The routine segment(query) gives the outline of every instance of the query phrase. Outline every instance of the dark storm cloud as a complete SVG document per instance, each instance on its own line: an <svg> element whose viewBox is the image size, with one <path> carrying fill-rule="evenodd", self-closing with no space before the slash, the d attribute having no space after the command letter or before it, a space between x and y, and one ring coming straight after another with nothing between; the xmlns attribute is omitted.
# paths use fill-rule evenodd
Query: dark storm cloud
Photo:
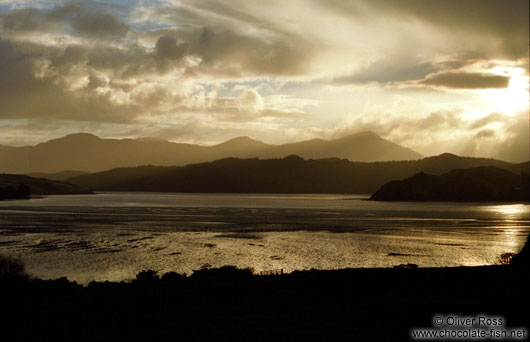
<svg viewBox="0 0 530 342"><path fill-rule="evenodd" d="M70 28L76 33L84 37L99 38L109 38L124 37L130 30L129 26L121 21L115 16L107 11L105 7L101 4L91 4L87 2L77 1L70 1L63 5L47 10L43 10L32 8L26 8L18 9L2 14L0 20L4 31L18 33L31 31L38 32L60 32Z"/></svg>
<svg viewBox="0 0 530 342"><path fill-rule="evenodd" d="M188 44L190 54L202 59L200 71L215 75L239 77L266 75L279 76L301 75L308 71L309 64L322 47L320 43L310 39L300 32L296 33L290 32L266 15L255 15L234 3L227 4L217 1L183 1L183 6L167 6L154 9L150 14L155 24L157 20L162 20L167 28L150 30L146 35L158 39L164 36L172 36L180 43Z"/></svg>
<svg viewBox="0 0 530 342"><path fill-rule="evenodd" d="M6 13L0 15L0 21L2 29L9 32L41 31L57 31L61 29L61 25L54 21L48 19L45 13L38 9L32 8L25 8L23 9L16 9L10 12Z"/></svg>
<svg viewBox="0 0 530 342"><path fill-rule="evenodd" d="M0 73L3 77L0 83L0 96L3 100L0 109L0 119L45 119L96 122L130 123L145 115L189 113L205 113L218 115L227 120L247 121L263 117L299 118L305 115L302 111L264 106L262 98L256 90L244 90L239 97L218 98L194 93L196 88L175 91L164 83L156 83L156 77L171 69L171 65L180 64L188 49L187 44L177 41L174 37L162 36L156 43L154 51L150 53L140 48L120 49L103 46L97 46L93 48L71 45L64 47L49 47L33 43L15 41L7 39L0 40ZM138 77L145 77L150 86L142 88L143 82L138 82ZM116 101L115 94L126 99L125 101Z"/></svg>
<svg viewBox="0 0 530 342"><path fill-rule="evenodd" d="M112 103L108 97L94 93L82 90L74 92L68 90L68 83L63 77L70 76L76 66L82 65L87 62L82 49L71 47L63 51L55 48L43 47L35 44L15 42L0 39L0 74L2 78L0 85L0 97L2 101L0 108L0 118L5 119L37 118L91 121L124 122L132 119L128 113L135 108L128 106L118 106Z"/></svg>
<svg viewBox="0 0 530 342"><path fill-rule="evenodd" d="M149 32L147 36L157 39L156 47L157 53L161 56L179 58L186 54L200 58L201 62L199 67L194 71L214 75L240 77L266 75L293 75L302 74L307 71L308 63L312 60L315 48L303 39L295 37L285 37L281 36L268 39L258 36L250 35L226 28L217 28L198 25L191 27L176 29L162 29Z"/></svg>
<svg viewBox="0 0 530 342"><path fill-rule="evenodd" d="M249 28L256 29L271 33L280 34L284 36L288 36L293 35L275 22L270 17L263 15L258 11L244 11L242 5L249 4L253 2L246 1L240 2L225 2L206 0L181 0L182 6L170 6L158 7L154 12L155 16L163 18L165 23L175 26L182 27L190 27L207 26L217 30L222 28L242 33Z"/></svg>
<svg viewBox="0 0 530 342"><path fill-rule="evenodd" d="M129 26L122 22L117 18L111 14L102 10L90 8L86 3L80 2L68 2L64 7L57 8L48 14L50 20L67 21L77 33L84 36L104 38L111 37L123 37L129 32Z"/></svg>
<svg viewBox="0 0 530 342"><path fill-rule="evenodd" d="M174 37L164 35L159 38L156 43L155 48L156 53L157 57L164 59L164 58L169 59L180 59L184 57L188 52L188 44L184 43L178 43Z"/></svg>
<svg viewBox="0 0 530 342"><path fill-rule="evenodd" d="M253 37L243 35L229 31L225 31L215 32L207 28L203 28L198 39L192 42L192 51L202 57L206 65L213 68L219 67L222 70L235 72L263 74L296 74L304 71L305 64L308 60L308 55L303 55L304 44L302 41L294 42L282 39L275 40L271 42ZM241 65L235 68L231 65Z"/></svg>
<svg viewBox="0 0 530 342"><path fill-rule="evenodd" d="M336 11L340 15L352 15L358 20L370 20L376 15L382 18L399 19L411 22L416 21L448 32L454 41L470 38L476 42L476 46L462 46L462 49L476 50L479 46L482 55L488 57L511 58L519 58L528 56L528 20L529 4L528 0L512 0L508 1L488 0L403 0L399 1L391 0L367 0L359 1L337 0L314 0L323 7Z"/></svg>
<svg viewBox="0 0 530 342"><path fill-rule="evenodd" d="M477 89L500 88L505 88L508 86L510 78L505 76L480 73L452 72L441 72L443 73L431 74L419 83L431 86L437 86L456 89Z"/></svg>
<svg viewBox="0 0 530 342"><path fill-rule="evenodd" d="M372 83L370 82L381 83L400 82L405 81L422 79L429 74L437 70L435 66L431 63L418 61L411 58L405 58L394 56L395 57L381 59L362 69L356 72L351 75L334 78L333 83L339 84Z"/></svg>

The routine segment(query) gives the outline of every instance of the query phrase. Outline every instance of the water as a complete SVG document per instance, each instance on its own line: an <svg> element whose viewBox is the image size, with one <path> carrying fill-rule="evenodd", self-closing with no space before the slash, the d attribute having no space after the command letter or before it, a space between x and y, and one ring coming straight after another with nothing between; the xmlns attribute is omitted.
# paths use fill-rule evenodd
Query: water
<svg viewBox="0 0 530 342"><path fill-rule="evenodd" d="M279 271L288 272L299 269L333 269L351 267L388 267L410 263L425 267L499 264L501 253L516 253L522 247L530 230L530 205L521 204L469 203L403 203L366 201L367 196L351 195L187 194L147 193L101 193L94 195L51 196L27 201L0 201L0 253L22 257L30 274L43 278L65 277L83 283L93 280L131 280L140 270L153 269L162 273L173 271L190 274L194 269L227 265L253 268L256 272Z"/></svg>

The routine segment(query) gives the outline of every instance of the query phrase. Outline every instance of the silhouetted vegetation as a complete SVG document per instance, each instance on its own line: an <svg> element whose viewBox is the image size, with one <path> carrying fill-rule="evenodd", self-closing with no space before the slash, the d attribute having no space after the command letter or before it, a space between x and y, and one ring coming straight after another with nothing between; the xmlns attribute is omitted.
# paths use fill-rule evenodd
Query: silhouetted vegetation
<svg viewBox="0 0 530 342"><path fill-rule="evenodd" d="M388 201L492 201L529 202L529 181L528 174L522 172L518 175L496 167L490 166L488 167L479 167L468 169L451 171L440 176L419 173L410 178L400 181L393 181L384 185L371 196L371 200Z"/></svg>
<svg viewBox="0 0 530 342"><path fill-rule="evenodd" d="M174 272L167 272L169 273L165 273L160 279L163 281L168 282L172 282L181 280L186 278L186 276L185 274L181 274Z"/></svg>
<svg viewBox="0 0 530 342"><path fill-rule="evenodd" d="M91 193L91 191L82 189L76 185L65 182L39 178L35 178L24 175L6 174L0 174L0 199L30 198L30 195L42 195L65 194L82 194Z"/></svg>
<svg viewBox="0 0 530 342"><path fill-rule="evenodd" d="M501 264L506 265L504 264L509 264L511 263L511 259L514 257L515 253L507 252L506 253L502 253L498 258L498 263Z"/></svg>
<svg viewBox="0 0 530 342"><path fill-rule="evenodd" d="M440 156L414 161L363 163L334 158L314 160L305 160L296 156L291 156L281 159L270 159L266 160L229 158L207 163L190 165L183 167L166 167L146 166L131 168L120 168L98 173L71 178L68 181L83 188L106 191L210 192L243 193L372 193L385 183L397 179L409 177L421 171L439 174L458 168L492 165L515 172L527 172L529 163L515 164L489 159L457 157L453 155L446 154Z"/></svg>
<svg viewBox="0 0 530 342"><path fill-rule="evenodd" d="M219 268L213 268L205 267L194 271L191 277L246 277L254 275L253 269L249 268L245 268L241 269L234 266L223 266Z"/></svg>
<svg viewBox="0 0 530 342"><path fill-rule="evenodd" d="M187 277L171 272L160 277L153 271L140 272L133 282L93 282L86 286L81 286L64 278L53 280L0 281L1 323L0 340L13 341L40 340L103 341L200 341L346 341L408 341L410 329L414 327L432 327L432 316L441 313L457 313L463 316L484 313L503 317L509 327L527 326L528 318L530 273L518 267L502 266L446 268L429 269L405 265L399 268L377 269L349 269L330 271L299 271L288 274L256 276L250 271L228 266L220 269L202 269Z"/></svg>
<svg viewBox="0 0 530 342"><path fill-rule="evenodd" d="M149 283L157 281L160 279L156 271L150 270L145 270L147 271L142 271L138 273L135 280L133 281L140 283Z"/></svg>
<svg viewBox="0 0 530 342"><path fill-rule="evenodd" d="M24 263L20 259L13 257L0 254L0 279L11 278L22 278L26 279L28 276L25 270Z"/></svg>
<svg viewBox="0 0 530 342"><path fill-rule="evenodd" d="M530 266L530 237L529 235L526 242L521 251L512 257L510 261L510 264L517 267L522 267L529 268Z"/></svg>

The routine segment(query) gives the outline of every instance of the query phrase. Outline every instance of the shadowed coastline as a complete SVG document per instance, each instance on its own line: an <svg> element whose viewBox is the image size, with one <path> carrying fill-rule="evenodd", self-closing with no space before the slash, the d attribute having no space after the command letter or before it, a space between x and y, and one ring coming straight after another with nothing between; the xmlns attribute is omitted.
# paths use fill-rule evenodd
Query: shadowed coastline
<svg viewBox="0 0 530 342"><path fill-rule="evenodd" d="M25 175L11 174L0 174L0 200L21 199L28 199L33 195L48 195L71 194L92 194L93 192L89 190L83 189L75 185L66 182L47 179L30 177Z"/></svg>
<svg viewBox="0 0 530 342"><path fill-rule="evenodd" d="M453 201L460 202L483 201L516 202L529 203L529 178L527 173L521 171L519 175L493 166L483 166L466 169L460 169L445 173L439 176L428 174L422 172L404 180L396 180L385 184L371 196L370 200L385 201Z"/></svg>
<svg viewBox="0 0 530 342"><path fill-rule="evenodd" d="M494 167L501 173L507 173L519 181L519 174L523 173L528 174L529 162L515 164L492 159L461 157L449 154L440 155L412 161L356 162L338 158L316 159L304 159L294 154L281 159L248 159L228 158L206 163L188 165L183 167L143 166L128 168L119 168L70 178L65 180L82 188L103 191L180 192L215 193L349 193L367 194L375 192L385 183L398 179L410 177L419 172L424 172L439 175L457 169L473 168L483 166ZM504 182L506 177L498 177L494 174L491 183Z"/></svg>
<svg viewBox="0 0 530 342"><path fill-rule="evenodd" d="M405 266L386 269L349 269L325 271L298 271L288 274L254 275L251 270L227 266L216 269L200 269L187 277L176 273L167 273L160 277L155 271L142 271L132 282L93 282L85 287L63 278L55 280L31 279L18 268L13 276L3 273L0 281L3 326L0 335L1 341L56 340L90 341L94 340L233 341L237 340L276 341L300 340L321 341L358 340L393 341L410 340L410 328L431 327L434 314L456 313L463 316L481 313L506 318L508 327L528 326L528 309L530 305L528 290L530 283L528 241L522 251L512 259L512 265L446 268L416 268Z"/></svg>

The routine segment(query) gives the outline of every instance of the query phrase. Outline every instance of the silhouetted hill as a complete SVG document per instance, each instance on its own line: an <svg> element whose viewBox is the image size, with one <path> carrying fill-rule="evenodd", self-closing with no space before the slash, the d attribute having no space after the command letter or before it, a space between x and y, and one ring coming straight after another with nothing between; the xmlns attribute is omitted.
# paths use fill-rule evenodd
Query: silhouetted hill
<svg viewBox="0 0 530 342"><path fill-rule="evenodd" d="M340 139L328 141L317 139L292 144L278 145L269 145L244 136L213 146L204 146L171 142L154 139L101 139L92 134L80 133L70 135L33 146L0 148L0 172L15 173L55 173L65 170L76 170L88 172L97 172L119 167L132 167L142 165L178 166L217 160L228 157L245 158L282 158L291 154L296 154L306 158L322 158L337 157L357 161L402 160L409 160L421 158L418 153L385 140L370 132L365 132L348 136Z"/></svg>
<svg viewBox="0 0 530 342"><path fill-rule="evenodd" d="M529 202L529 181L528 174L523 172L517 174L492 166L454 170L439 176L427 174L422 172L404 180L398 181L392 181L384 185L371 196L371 200L390 201L520 201Z"/></svg>
<svg viewBox="0 0 530 342"><path fill-rule="evenodd" d="M69 178L75 177L83 175L88 174L88 172L80 171L68 170L67 170L55 173L30 173L26 175L31 177L38 178L43 178L51 180L63 181Z"/></svg>
<svg viewBox="0 0 530 342"><path fill-rule="evenodd" d="M28 188L29 193L25 196L15 197L5 197L2 199L15 198L26 198L30 195L72 194L83 194L88 193L91 191L86 191L75 185L65 182L48 180L50 179L35 178L24 175L6 174L0 174L0 189L19 189L21 185Z"/></svg>
<svg viewBox="0 0 530 342"><path fill-rule="evenodd" d="M422 158L420 154L381 138L373 132L362 132L355 134L346 136L336 140L328 141L320 139L314 139L306 141L278 146L263 152L259 157L272 158L281 158L290 155L298 155L303 158L311 158L316 159L334 157L347 159L351 161L361 161L368 162L398 160L414 160Z"/></svg>
<svg viewBox="0 0 530 342"><path fill-rule="evenodd" d="M233 157L237 156L246 157L252 157L257 156L256 153L260 153L274 146L258 141L254 140L246 136L241 137L233 138L223 143L210 147L211 157L215 158L215 155L223 156L228 157L228 156Z"/></svg>
<svg viewBox="0 0 530 342"><path fill-rule="evenodd" d="M403 179L422 171L435 174L441 174L457 168L465 168L477 166L494 166L519 173L528 170L528 164L513 164L496 160L443 155L415 161L377 162L373 163L353 162L343 159L333 158L314 160L305 160L297 156L291 156L281 159L241 159L229 158L210 162L179 167L146 166L133 168L122 168L71 178L67 180L82 187L95 190L120 191L158 191L181 192L278 193L372 193L385 183L395 179Z"/></svg>
<svg viewBox="0 0 530 342"><path fill-rule="evenodd" d="M120 166L134 166L151 163L161 165L168 163L173 164L176 160L181 159L186 163L202 161L193 156L199 156L204 147L187 144L176 144L161 140L147 139L124 139L120 140L114 139L102 139L90 134L79 133L70 135L33 146L19 147L11 147L0 151L0 171L15 173L30 173L34 172L47 173L54 173L66 170L75 170L91 172L114 168Z"/></svg>

